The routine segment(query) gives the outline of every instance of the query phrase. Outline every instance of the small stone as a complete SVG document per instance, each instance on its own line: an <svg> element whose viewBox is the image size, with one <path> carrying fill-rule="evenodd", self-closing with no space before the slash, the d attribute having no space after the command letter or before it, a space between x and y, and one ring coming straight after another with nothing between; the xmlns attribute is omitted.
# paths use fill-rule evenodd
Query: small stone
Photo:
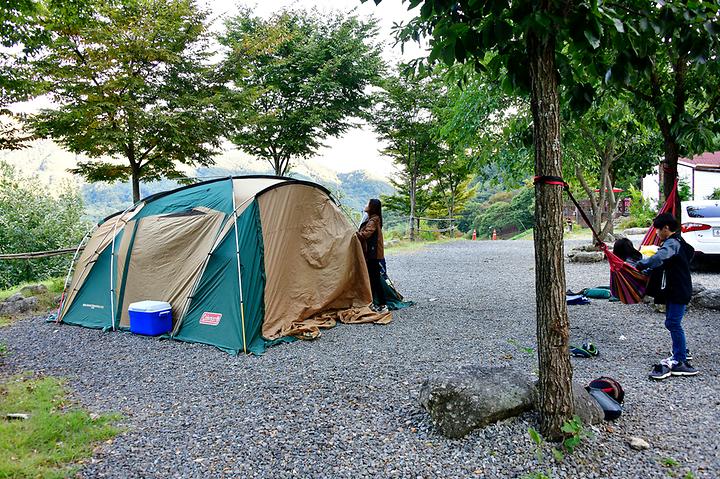
<svg viewBox="0 0 720 479"><path fill-rule="evenodd" d="M650 448L650 444L648 442L641 438L637 437L630 437L628 441L629 446L633 449L636 450L646 450Z"/></svg>

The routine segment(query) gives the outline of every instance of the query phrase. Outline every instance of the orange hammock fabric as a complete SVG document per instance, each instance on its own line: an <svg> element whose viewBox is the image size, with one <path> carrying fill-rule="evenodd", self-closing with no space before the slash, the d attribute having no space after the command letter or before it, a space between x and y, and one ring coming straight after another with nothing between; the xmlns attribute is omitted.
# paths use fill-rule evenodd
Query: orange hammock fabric
<svg viewBox="0 0 720 479"><path fill-rule="evenodd" d="M657 214L670 213L674 216L676 216L676 210L675 206L677 197L678 180L676 180L672 189L661 209ZM653 245L660 246L660 239L657 235L656 229L651 225L648 231L642 241L641 245Z"/></svg>
<svg viewBox="0 0 720 479"><path fill-rule="evenodd" d="M563 186L569 197L590 229L596 241L597 245L604 253L610 266L610 290L612 295L616 297L624 304L636 304L642 302L650 277L638 271L634 266L627 263L613 253L604 242L600 240L588 217L570 192L569 185L560 178L549 176L538 176L533 179L535 183L542 182L547 184ZM678 181L676 180L674 186L665 203L659 213L669 212L675 215L675 204L677 193ZM660 241L654 228L651 225L641 244L646 245L652 244L659 245Z"/></svg>

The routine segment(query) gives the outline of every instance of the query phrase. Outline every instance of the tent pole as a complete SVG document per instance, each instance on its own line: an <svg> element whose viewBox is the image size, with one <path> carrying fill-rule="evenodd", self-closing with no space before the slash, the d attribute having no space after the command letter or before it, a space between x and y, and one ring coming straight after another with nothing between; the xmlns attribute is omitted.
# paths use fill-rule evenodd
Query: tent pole
<svg viewBox="0 0 720 479"><path fill-rule="evenodd" d="M75 252L69 267L68 272L65 279L63 290L60 301L56 316L56 323L60 323L60 316L64 303L66 295L66 291L71 277L74 266L80 250L83 245L89 237L91 233L98 227L94 225L89 228L87 232L78 245Z"/></svg>
<svg viewBox="0 0 720 479"><path fill-rule="evenodd" d="M235 201L233 178L230 176L231 187L232 203L234 220L233 222L234 226L236 250L236 254L238 274L241 320L243 347L243 352L247 354L246 337L244 315L244 306L242 285L241 264L239 245L239 238L237 224L238 216Z"/></svg>
<svg viewBox="0 0 720 479"><path fill-rule="evenodd" d="M114 284L114 276L113 271L114 267L115 247L115 242L117 229L117 225L127 212L137 205L133 204L125 210L122 214L118 216L113 226L112 240L110 264L110 298L111 322L112 330L115 331L115 317Z"/></svg>

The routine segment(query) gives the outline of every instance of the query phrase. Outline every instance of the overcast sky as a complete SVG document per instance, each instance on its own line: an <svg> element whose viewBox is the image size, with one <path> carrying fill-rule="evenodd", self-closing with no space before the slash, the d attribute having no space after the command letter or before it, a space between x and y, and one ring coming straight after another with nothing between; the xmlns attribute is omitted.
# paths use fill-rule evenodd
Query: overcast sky
<svg viewBox="0 0 720 479"><path fill-rule="evenodd" d="M379 40L384 46L383 57L391 67L402 60L406 61L422 55L421 49L415 45L407 44L403 55L399 46L393 47L392 27L394 22L406 22L414 15L407 11L408 4L397 0L385 0L376 6L372 0L362 3L358 0L267 0L258 2L225 0L200 0L212 13L213 17L218 17L215 28L221 27L223 17L231 16L236 12L238 4L251 7L256 14L266 17L279 10L286 9L310 9L315 8L321 12L338 11L352 13L361 17L374 16L379 22ZM376 176L386 178L392 175L394 168L390 160L382 156L378 150L382 147L371 128L364 126L350 131L340 138L330 138L325 141L327 148L321 149L313 160L322 166L338 172L346 172L360 169L367 170Z"/></svg>

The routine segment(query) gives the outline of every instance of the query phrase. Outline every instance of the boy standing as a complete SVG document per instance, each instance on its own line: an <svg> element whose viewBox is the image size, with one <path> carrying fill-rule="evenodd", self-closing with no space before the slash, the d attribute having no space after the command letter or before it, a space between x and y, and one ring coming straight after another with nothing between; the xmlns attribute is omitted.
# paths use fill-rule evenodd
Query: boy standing
<svg viewBox="0 0 720 479"><path fill-rule="evenodd" d="M653 225L658 235L663 242L661 247L656 254L637 263L637 270L654 270L653 275L658 279L659 283L649 294L655 296L655 302L661 304L666 303L666 317L665 326L670 332L672 343L672 357L669 361L654 366L649 378L660 380L672 376L693 376L699 373L688 361L685 334L681 323L692 294L692 283L689 265L694 253L694 249L682 239L678 223L674 216L668 213L659 214L654 220Z"/></svg>

